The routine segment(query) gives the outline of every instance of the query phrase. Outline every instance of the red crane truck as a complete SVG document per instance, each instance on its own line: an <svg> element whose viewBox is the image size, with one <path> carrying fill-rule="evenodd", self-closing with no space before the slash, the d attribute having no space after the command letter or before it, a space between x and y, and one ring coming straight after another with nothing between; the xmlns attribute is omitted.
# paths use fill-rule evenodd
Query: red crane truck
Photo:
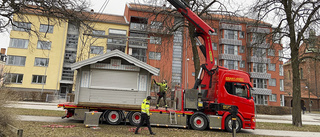
<svg viewBox="0 0 320 137"><path fill-rule="evenodd" d="M249 74L243 71L235 70L231 70L219 66L213 69L214 63L214 59L213 55L210 35L214 33L214 30L194 13L184 1L176 0L168 0L182 15L196 27L195 34L195 38L199 41L198 37L202 38L205 44L200 46L200 49L206 58L206 63L201 65L201 69L196 81L193 89L179 90L175 90L177 105L175 109L154 109L154 107L150 109L151 114L150 119L151 125L160 126L169 126L189 128L197 130L203 130L207 128L226 130L230 132L232 131L232 120L230 110L231 106L237 106L238 110L236 124L236 131L238 132L242 129L255 129L255 118L254 101L251 95L252 86ZM108 124L119 124L120 122L129 121L131 125L137 125L140 121L140 109L131 109L107 107L99 107L81 106L68 103L58 104L58 107L62 107L67 110L67 118L72 117L83 120L84 111L98 111L103 112L102 116Z"/></svg>

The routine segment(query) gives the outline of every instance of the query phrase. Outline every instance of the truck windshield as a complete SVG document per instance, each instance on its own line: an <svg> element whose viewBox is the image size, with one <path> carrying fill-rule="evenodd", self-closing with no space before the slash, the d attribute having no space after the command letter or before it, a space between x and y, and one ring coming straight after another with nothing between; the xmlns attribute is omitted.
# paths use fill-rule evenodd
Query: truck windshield
<svg viewBox="0 0 320 137"><path fill-rule="evenodd" d="M229 94L230 94L241 97L248 98L248 90L246 84L242 83L228 82L225 83L225 88Z"/></svg>

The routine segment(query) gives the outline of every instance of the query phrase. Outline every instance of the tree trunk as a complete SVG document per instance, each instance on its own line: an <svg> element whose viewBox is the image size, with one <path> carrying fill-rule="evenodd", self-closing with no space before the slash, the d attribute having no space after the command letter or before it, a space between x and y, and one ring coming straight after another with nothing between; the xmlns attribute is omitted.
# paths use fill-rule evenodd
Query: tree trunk
<svg viewBox="0 0 320 137"><path fill-rule="evenodd" d="M299 63L299 49L293 41L294 39L292 40L291 38L290 48L291 46L291 63L293 79L292 78L293 86L293 99L292 119L293 125L300 127L302 126L301 113L301 89L300 82Z"/></svg>
<svg viewBox="0 0 320 137"><path fill-rule="evenodd" d="M192 46L193 58L194 63L195 75L195 80L196 80L200 70L200 61L198 51L196 44L196 42L194 38L193 37L195 30L195 29L194 25L189 22L188 25L189 35Z"/></svg>

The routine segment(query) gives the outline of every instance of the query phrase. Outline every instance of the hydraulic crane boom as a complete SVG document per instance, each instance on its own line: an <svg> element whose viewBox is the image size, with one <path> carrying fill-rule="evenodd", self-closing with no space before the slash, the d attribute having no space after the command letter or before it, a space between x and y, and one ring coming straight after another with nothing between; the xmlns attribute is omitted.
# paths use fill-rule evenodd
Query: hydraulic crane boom
<svg viewBox="0 0 320 137"><path fill-rule="evenodd" d="M197 78L197 80L195 83L194 88L197 89L201 82L201 87L207 89L211 87L211 77L213 73L211 70L213 67L215 63L213 53L211 39L210 35L214 33L214 30L206 23L200 18L192 11L191 11L189 6L182 0L183 1L177 0L168 0L177 10L179 12L189 21L196 27L195 33L194 37L200 36L204 41L205 47L203 48L199 47L206 58L206 63L201 66L202 67ZM205 71L202 81L201 78L202 70L206 70Z"/></svg>

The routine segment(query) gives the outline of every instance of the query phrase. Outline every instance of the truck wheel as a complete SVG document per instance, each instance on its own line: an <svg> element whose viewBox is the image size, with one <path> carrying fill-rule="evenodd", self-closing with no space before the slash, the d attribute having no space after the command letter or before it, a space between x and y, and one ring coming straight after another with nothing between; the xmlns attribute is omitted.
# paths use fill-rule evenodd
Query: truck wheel
<svg viewBox="0 0 320 137"><path fill-rule="evenodd" d="M123 116L121 115L120 111L115 111L113 110L109 111L111 110L107 111L104 115L104 119L105 118L107 123L112 125L116 125L120 124L120 123L122 119L121 117Z"/></svg>
<svg viewBox="0 0 320 137"><path fill-rule="evenodd" d="M202 130L206 129L206 128L208 124L208 122L206 118L205 117L205 116L198 114L194 115L192 115L190 119L190 123L191 127L195 130Z"/></svg>
<svg viewBox="0 0 320 137"><path fill-rule="evenodd" d="M232 132L232 120L231 116L228 116L225 120L225 128L228 132ZM241 129L242 125L239 117L237 117L236 126L236 132L239 132Z"/></svg>
<svg viewBox="0 0 320 137"><path fill-rule="evenodd" d="M136 126L140 123L141 119L141 113L139 112L130 112L128 119L129 117L129 121L132 126Z"/></svg>

